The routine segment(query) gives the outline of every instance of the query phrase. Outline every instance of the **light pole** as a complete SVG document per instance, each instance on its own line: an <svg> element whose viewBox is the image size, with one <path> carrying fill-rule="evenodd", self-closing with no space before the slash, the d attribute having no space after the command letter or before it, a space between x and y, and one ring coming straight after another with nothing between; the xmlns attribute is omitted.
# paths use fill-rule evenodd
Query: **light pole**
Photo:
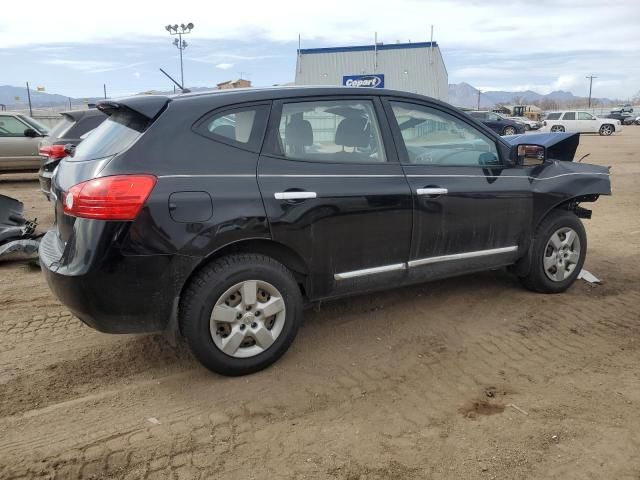
<svg viewBox="0 0 640 480"><path fill-rule="evenodd" d="M584 77L590 80L589 91L588 108L591 108L592 98L592 83L594 78L598 78L593 75L589 75L591 76Z"/></svg>
<svg viewBox="0 0 640 480"><path fill-rule="evenodd" d="M175 38L173 44L179 50L180 54L180 59L181 81L182 88L184 89L183 58L183 50L188 46L187 42L182 39L182 36L192 32L191 31L194 27L194 23L188 23L187 25L183 24L179 25L168 25L164 28L172 35L178 35L178 38Z"/></svg>

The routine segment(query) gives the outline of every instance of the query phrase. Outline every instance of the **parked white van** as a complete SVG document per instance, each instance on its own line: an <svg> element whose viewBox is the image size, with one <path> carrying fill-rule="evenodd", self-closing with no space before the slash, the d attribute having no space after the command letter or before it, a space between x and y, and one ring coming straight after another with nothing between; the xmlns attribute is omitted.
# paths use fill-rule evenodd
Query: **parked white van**
<svg viewBox="0 0 640 480"><path fill-rule="evenodd" d="M583 111L557 111L548 113L544 120L542 130L553 132L592 133L596 133L607 136L611 135L622 130L621 121L607 118L599 118L589 112Z"/></svg>

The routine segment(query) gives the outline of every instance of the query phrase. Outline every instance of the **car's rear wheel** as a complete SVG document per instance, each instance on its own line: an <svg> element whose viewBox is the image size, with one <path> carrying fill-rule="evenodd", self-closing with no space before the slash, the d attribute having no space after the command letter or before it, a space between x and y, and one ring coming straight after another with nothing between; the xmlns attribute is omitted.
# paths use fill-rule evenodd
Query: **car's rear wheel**
<svg viewBox="0 0 640 480"><path fill-rule="evenodd" d="M525 129L526 131L530 131L531 129L530 125L526 124L525 125Z"/></svg>
<svg viewBox="0 0 640 480"><path fill-rule="evenodd" d="M556 133L566 132L564 126L559 125L555 125L551 127L550 131Z"/></svg>
<svg viewBox="0 0 640 480"><path fill-rule="evenodd" d="M603 124L605 125L602 125L599 131L599 134L605 136L609 136L613 134L615 130L616 129L612 126L614 125L607 124Z"/></svg>
<svg viewBox="0 0 640 480"><path fill-rule="evenodd" d="M291 272L281 264L270 257L254 254L238 254L221 258L203 268L190 282L185 291L180 306L180 329L196 358L207 368L220 374L234 376L252 373L268 367L284 354L294 339L302 320L302 300L300 290Z"/></svg>
<svg viewBox="0 0 640 480"><path fill-rule="evenodd" d="M514 135L517 133L515 128L511 126L506 126L503 131L503 135Z"/></svg>
<svg viewBox="0 0 640 480"><path fill-rule="evenodd" d="M531 246L531 266L528 274L519 278L524 286L531 290L542 293L557 293L565 291L576 279L585 261L587 246L586 232L582 223L576 215L566 210L553 210L541 223L536 231L536 235Z"/></svg>

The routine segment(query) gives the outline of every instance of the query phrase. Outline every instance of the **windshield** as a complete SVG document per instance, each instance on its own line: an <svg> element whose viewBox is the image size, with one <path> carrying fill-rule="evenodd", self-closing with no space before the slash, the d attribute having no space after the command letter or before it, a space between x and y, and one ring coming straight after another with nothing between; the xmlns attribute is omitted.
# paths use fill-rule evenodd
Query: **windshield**
<svg viewBox="0 0 640 480"><path fill-rule="evenodd" d="M23 115L18 115L19 118L28 124L33 128L39 133L43 135L47 135L49 132L48 128L31 118Z"/></svg>
<svg viewBox="0 0 640 480"><path fill-rule="evenodd" d="M76 161L93 160L115 155L129 148L142 134L148 125L149 121L145 117L130 111L115 111L110 117L91 132L84 141L78 145L73 156L65 158L68 161Z"/></svg>

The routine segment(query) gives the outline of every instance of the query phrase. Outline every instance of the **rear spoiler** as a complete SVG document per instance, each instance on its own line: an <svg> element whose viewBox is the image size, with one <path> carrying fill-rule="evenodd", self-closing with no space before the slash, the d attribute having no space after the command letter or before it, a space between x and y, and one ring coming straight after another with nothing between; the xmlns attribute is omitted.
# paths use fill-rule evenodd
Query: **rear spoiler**
<svg viewBox="0 0 640 480"><path fill-rule="evenodd" d="M502 138L512 145L525 144L539 145L544 146L547 150L547 157L553 159L565 161L573 161L575 153L579 144L579 133L537 133L524 135L524 134L505 137Z"/></svg>
<svg viewBox="0 0 640 480"><path fill-rule="evenodd" d="M167 105L172 100L168 97L163 95L141 95L112 100L102 100L97 103L96 108L109 116L120 109L127 109L137 113L151 120L155 118Z"/></svg>

